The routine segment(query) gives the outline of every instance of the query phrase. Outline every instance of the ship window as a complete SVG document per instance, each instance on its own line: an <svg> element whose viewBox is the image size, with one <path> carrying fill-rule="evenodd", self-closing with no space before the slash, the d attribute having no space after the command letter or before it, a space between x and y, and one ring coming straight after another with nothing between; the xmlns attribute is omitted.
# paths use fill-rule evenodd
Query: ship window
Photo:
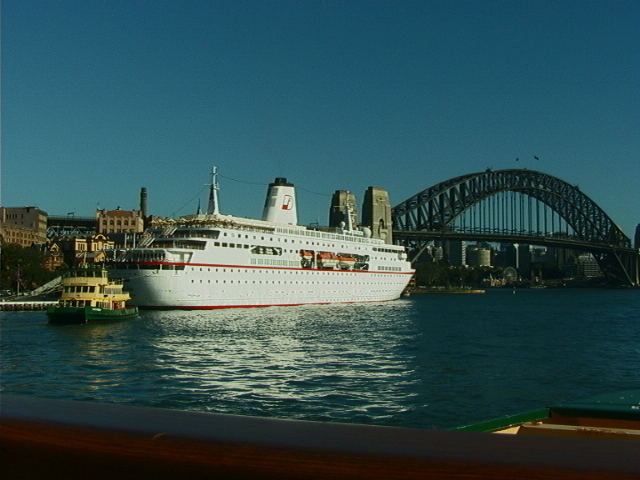
<svg viewBox="0 0 640 480"><path fill-rule="evenodd" d="M220 246L220 242L214 242L214 246Z"/></svg>
<svg viewBox="0 0 640 480"><path fill-rule="evenodd" d="M225 242L223 242L222 245L222 247L227 247L228 244Z"/></svg>

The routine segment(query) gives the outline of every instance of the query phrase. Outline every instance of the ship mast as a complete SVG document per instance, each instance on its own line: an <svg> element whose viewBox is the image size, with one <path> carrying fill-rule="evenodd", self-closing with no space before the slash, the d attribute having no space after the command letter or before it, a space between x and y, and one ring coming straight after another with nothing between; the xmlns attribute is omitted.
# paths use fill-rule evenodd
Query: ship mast
<svg viewBox="0 0 640 480"><path fill-rule="evenodd" d="M209 201L208 205L207 214L212 215L219 215L219 208L218 197L217 193L219 188L217 181L218 172L217 171L217 167L212 167L211 172L211 182L209 185L210 189L209 194Z"/></svg>

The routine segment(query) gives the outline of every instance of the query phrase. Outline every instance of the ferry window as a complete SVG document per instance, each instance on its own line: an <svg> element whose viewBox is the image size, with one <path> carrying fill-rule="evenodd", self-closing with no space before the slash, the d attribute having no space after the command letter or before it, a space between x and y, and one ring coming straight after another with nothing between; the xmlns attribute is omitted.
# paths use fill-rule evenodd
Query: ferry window
<svg viewBox="0 0 640 480"><path fill-rule="evenodd" d="M220 246L220 242L214 242L214 246Z"/></svg>
<svg viewBox="0 0 640 480"><path fill-rule="evenodd" d="M235 244L233 243L229 243L229 247L231 248L235 248Z"/></svg>
<svg viewBox="0 0 640 480"><path fill-rule="evenodd" d="M227 247L228 244L225 242L223 242L222 245L222 247Z"/></svg>

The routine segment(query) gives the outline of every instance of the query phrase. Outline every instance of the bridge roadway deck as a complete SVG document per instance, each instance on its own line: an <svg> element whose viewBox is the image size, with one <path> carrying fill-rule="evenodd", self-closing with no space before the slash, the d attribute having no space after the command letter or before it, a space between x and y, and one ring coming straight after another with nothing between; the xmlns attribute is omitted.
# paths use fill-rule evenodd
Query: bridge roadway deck
<svg viewBox="0 0 640 480"><path fill-rule="evenodd" d="M614 252L625 255L638 255L638 250L636 249L603 244L591 243L585 241L554 237L545 237L530 235L516 234L468 232L444 231L415 231L393 230L393 237L394 241L400 240L407 241L453 240L476 241L507 243L513 243L545 246L606 253Z"/></svg>

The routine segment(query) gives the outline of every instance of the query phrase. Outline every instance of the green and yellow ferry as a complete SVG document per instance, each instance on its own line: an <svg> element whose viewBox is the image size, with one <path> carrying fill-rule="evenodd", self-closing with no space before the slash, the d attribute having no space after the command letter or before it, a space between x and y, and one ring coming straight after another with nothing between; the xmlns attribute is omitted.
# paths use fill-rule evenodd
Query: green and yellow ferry
<svg viewBox="0 0 640 480"><path fill-rule="evenodd" d="M567 402L546 408L503 417L457 428L460 431L495 433L499 434L599 438L640 440L640 389L632 389L596 395L582 400Z"/></svg>
<svg viewBox="0 0 640 480"><path fill-rule="evenodd" d="M102 267L89 268L85 267L67 272L61 281L62 293L57 306L47 308L49 323L58 324L83 323L99 320L116 320L132 318L138 315L138 307L130 307L125 304L131 298L129 293L124 291L121 282L109 279L107 270Z"/></svg>

